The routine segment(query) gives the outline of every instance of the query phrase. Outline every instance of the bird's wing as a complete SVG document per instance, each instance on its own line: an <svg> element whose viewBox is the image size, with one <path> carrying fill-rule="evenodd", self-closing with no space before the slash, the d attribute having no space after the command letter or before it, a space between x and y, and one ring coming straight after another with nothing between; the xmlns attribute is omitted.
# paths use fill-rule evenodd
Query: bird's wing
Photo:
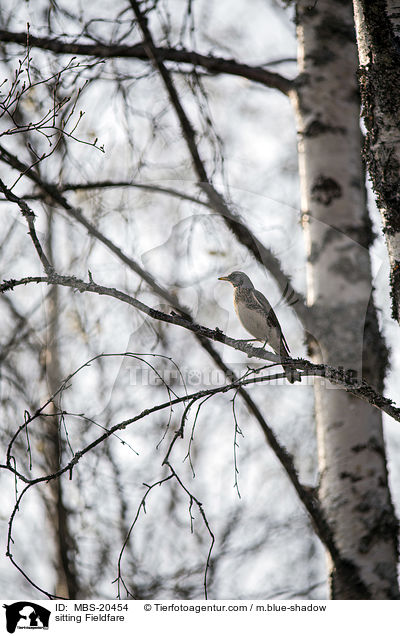
<svg viewBox="0 0 400 636"><path fill-rule="evenodd" d="M252 290L255 300L260 306L268 315L268 319L272 326L278 329L280 333L283 342L289 354L290 350L287 343L276 315L272 307L266 297L258 290Z"/></svg>

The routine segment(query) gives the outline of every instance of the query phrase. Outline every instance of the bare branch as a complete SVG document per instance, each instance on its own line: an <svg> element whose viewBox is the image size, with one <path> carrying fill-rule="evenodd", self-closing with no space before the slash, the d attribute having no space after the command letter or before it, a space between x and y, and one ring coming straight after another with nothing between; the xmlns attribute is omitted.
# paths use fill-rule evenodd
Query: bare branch
<svg viewBox="0 0 400 636"><path fill-rule="evenodd" d="M34 224L35 214L21 198L12 193L12 191L8 189L0 178L0 189L9 201L17 204L27 222L29 229L28 233L31 237L33 243L37 253L47 274L51 275L53 271L53 267L48 260L45 254L37 236Z"/></svg>
<svg viewBox="0 0 400 636"><path fill-rule="evenodd" d="M287 95L294 90L294 81L288 79L280 74L268 71L261 66L252 66L238 62L233 59L205 55L192 51L167 47L157 47L156 51L159 59L203 68L213 75L223 73L238 76L261 84L266 87L276 89ZM70 43L56 38L44 37L37 37L29 34L29 47L34 47L60 54L68 54L97 57L102 59L113 58L130 58L144 60L148 59L144 43L138 43L132 46L109 44L90 44L75 42ZM0 30L0 40L4 43L11 42L27 46L27 34L23 32L18 33L4 30Z"/></svg>
<svg viewBox="0 0 400 636"><path fill-rule="evenodd" d="M148 283L155 293L164 299L187 320L194 323L186 307L179 304L177 299L167 290L163 288L144 270L131 258L124 253L108 239L94 226L86 219L80 210L73 208L54 186L42 182L37 174L25 166L15 157L0 147L0 158L4 153L12 166L19 170L24 170L27 176L29 177L56 201L60 204L94 236L104 244L125 263ZM256 419L263 432L266 440L274 452L290 478L300 499L313 519L315 501L308 491L302 487L298 479L296 471L293 466L290 468L286 451L281 447L258 406L242 385L239 385L238 391L250 411ZM202 346L226 375L235 379L235 375L222 359L209 340L201 332L193 331ZM8 281L2 287L2 292L12 288L18 284L25 284L33 282L47 282L45 278L32 277L23 279L17 283L16 281ZM318 523L313 524L318 528Z"/></svg>
<svg viewBox="0 0 400 636"><path fill-rule="evenodd" d="M81 183L65 183L58 186L58 192L77 191L84 191L97 189L120 188L135 188L141 190L168 195L188 201L204 207L210 207L207 202L178 190L172 188L159 186L152 183L140 183L132 181L120 181L104 180L104 181ZM33 200L43 198L43 194L32 195L28 195L21 197L27 200Z"/></svg>
<svg viewBox="0 0 400 636"><path fill-rule="evenodd" d="M282 358L266 351L262 348L250 345L247 340L236 340L225 335L218 327L214 330L190 321L183 317L175 314L170 315L146 305L142 302L115 288L111 288L96 284L92 280L88 283L73 276L62 276L54 272L50 275L45 277L27 277L23 279L6 281L0 285L0 293L10 290L20 285L24 285L33 282L44 282L48 284L56 284L74 289L82 293L89 292L114 298L132 306L153 319L182 327L194 333L200 337L222 343L237 350L243 351L248 357L252 357L302 371L302 377L307 376L322 377L391 416L395 420L400 422L400 408L395 406L392 400L384 397L364 380L356 380L348 375L346 371L340 368L336 368L323 364L315 364L305 359ZM284 374L280 374L274 378L285 378ZM241 380L242 385L247 385L249 381Z"/></svg>
<svg viewBox="0 0 400 636"><path fill-rule="evenodd" d="M25 574L14 560L11 553L13 522L23 496L31 486L56 479L66 472L72 473L73 469L83 456L105 441L117 432L155 412L186 402L190 404L209 396L233 390L237 391L238 387L263 382L267 382L282 376L278 374L265 376L245 377L229 384L202 390L173 399L144 410L135 416L118 423L107 429L97 438L73 455L72 459L54 473L35 478L28 478L16 469L12 454L12 447L21 432L43 413L44 409L53 401L54 395L32 415L28 415L13 437L9 445L7 453L7 466L0 466L7 469L27 484L17 501L10 519L7 551L7 555L30 582L37 587ZM307 498L304 502L309 512L318 535L327 548L331 555L336 567L351 576L355 575L354 567L342 557L332 537L330 530L321 511L319 503L314 491L300 484L291 455L279 444L271 430L275 446L278 446L280 456L284 459L283 466L296 489L300 488L303 496L307 493ZM209 526L200 502L189 492L179 479L168 458L170 452L170 448L163 463L168 465L172 475L176 478L185 491L198 506L206 526L212 539L206 565L204 582L206 591L207 577L207 571L209 566L212 547L214 542L213 534ZM62 391L69 385L70 381L80 370L89 365L94 360L100 358L104 354L100 354L87 362L65 379L58 391ZM140 510L140 506L127 537L121 552L121 557ZM118 579L122 580L119 566ZM128 353L118 355L139 355ZM175 435L173 442L177 439L179 435Z"/></svg>
<svg viewBox="0 0 400 636"><path fill-rule="evenodd" d="M32 171L28 169L27 174L69 212L72 216L86 227L90 233L106 245L124 262L147 282L156 293L172 305L187 320L193 323L193 319L188 312L187 308L180 305L175 297L171 295L169 291L163 288L131 258L126 255L93 226L83 215L80 210L73 208L58 191L55 187L41 182L39 177ZM271 447L284 467L287 459L276 438L257 405L243 387L239 385L239 392L250 411L254 415L260 426L268 443ZM228 377L235 378L235 374L223 361L220 355L212 346L208 339L201 333L194 331L195 335L203 347ZM311 501L307 492L302 487L297 477L295 469L288 472L290 478L301 500L311 515L315 504ZM19 285L35 282L48 282L45 278L35 277L27 277L18 282L11 280L2 285L1 290L5 291ZM13 166L19 169L24 168L16 158L11 156Z"/></svg>
<svg viewBox="0 0 400 636"><path fill-rule="evenodd" d="M305 299L300 297L293 288L288 278L282 270L279 261L272 252L263 245L247 227L240 218L229 206L222 196L213 185L199 152L195 131L184 109L170 74L159 55L148 26L147 19L141 10L136 0L129 0L143 34L145 43L144 47L151 62L159 72L172 105L175 111L181 127L182 132L192 159L193 167L199 179L199 185L207 195L210 206L223 218L226 224L242 244L246 246L258 262L269 270L276 280L281 290L285 289L289 295L295 294L299 301L295 309L303 323L307 325L311 318L310 311L306 306Z"/></svg>
<svg viewBox="0 0 400 636"><path fill-rule="evenodd" d="M201 177L207 180L200 185L207 195L208 202L204 204L209 206L221 216L229 228L241 243L247 247L257 261L271 273L283 293L287 296L296 297L296 304L292 307L308 331L312 332L311 323L312 318L310 310L306 305L305 299L293 288L286 274L282 270L279 259L255 237L236 213L231 210L222 197L209 182L206 172L197 150L194 136L190 147L193 151L196 159L195 164L199 169ZM150 284L147 273L110 241L101 234L94 225L87 221L81 211L70 204L56 186L44 182L37 173L21 161L4 147L0 144L0 159L29 178L66 210L72 216L86 227L90 233L101 241L134 271ZM191 129L190 121L187 128Z"/></svg>

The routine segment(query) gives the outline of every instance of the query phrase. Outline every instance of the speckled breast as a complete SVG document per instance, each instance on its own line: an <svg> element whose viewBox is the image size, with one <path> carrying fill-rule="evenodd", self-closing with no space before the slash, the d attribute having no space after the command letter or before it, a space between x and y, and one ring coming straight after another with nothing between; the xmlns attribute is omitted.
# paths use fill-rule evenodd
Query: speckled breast
<svg viewBox="0 0 400 636"><path fill-rule="evenodd" d="M234 296L234 308L241 323L246 330L255 338L264 341L268 338L269 329L265 312L249 299L247 293L243 294L244 290L236 289Z"/></svg>

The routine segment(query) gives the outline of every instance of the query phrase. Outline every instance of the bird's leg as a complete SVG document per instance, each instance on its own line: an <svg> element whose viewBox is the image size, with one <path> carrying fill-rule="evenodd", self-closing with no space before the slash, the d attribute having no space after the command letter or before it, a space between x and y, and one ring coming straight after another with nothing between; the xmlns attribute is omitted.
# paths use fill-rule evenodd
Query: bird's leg
<svg viewBox="0 0 400 636"><path fill-rule="evenodd" d="M240 341L240 342L247 343L259 341L258 340L257 338L253 338L251 339L245 339ZM248 357L252 357L253 356L249 353L247 353Z"/></svg>
<svg viewBox="0 0 400 636"><path fill-rule="evenodd" d="M260 339L258 338L252 338L254 339L248 339L242 341L244 342L260 342ZM267 338L261 348L264 349L265 347L268 343L268 339Z"/></svg>

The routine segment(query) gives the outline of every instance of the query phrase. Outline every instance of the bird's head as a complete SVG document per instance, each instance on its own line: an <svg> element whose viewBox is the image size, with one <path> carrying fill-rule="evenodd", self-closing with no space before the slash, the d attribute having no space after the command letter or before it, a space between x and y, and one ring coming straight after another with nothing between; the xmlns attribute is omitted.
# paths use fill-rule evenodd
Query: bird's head
<svg viewBox="0 0 400 636"><path fill-rule="evenodd" d="M244 273L240 271L235 271L225 277L226 276L218 277L218 280L223 280L231 283L235 287L245 287L251 289L255 288L248 276Z"/></svg>

